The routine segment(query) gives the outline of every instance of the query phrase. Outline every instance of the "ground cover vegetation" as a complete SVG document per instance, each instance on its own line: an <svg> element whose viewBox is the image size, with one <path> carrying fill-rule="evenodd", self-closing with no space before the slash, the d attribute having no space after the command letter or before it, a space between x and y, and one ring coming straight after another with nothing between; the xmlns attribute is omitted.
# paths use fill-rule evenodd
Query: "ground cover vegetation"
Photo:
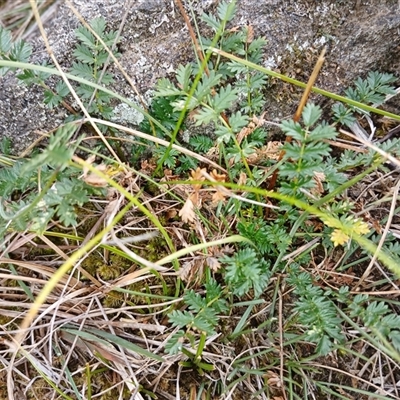
<svg viewBox="0 0 400 400"><path fill-rule="evenodd" d="M140 107L111 90L110 63L118 63L118 32L110 30L102 17L78 27L72 65L64 73L56 66L30 64L31 45L12 39L11 32L0 26L0 74L15 74L20 84L43 86L43 98L48 107L64 106L71 114L57 130L49 133L23 157L11 157L9 142L1 141L0 174L1 299L0 398L85 399L399 399L400 360L399 263L399 139L393 135L400 116L384 111L386 99L396 94L394 76L374 71L360 78L342 96L312 88L332 101L328 109L306 101L313 80L307 85L262 67L264 38L256 38L252 26L233 26L236 2L222 1L212 13L194 16L188 28L194 45L196 61L178 66L175 75L158 81L151 104ZM295 115L277 124L267 120L265 95L275 79L282 79L306 91ZM117 99L140 111L145 118L137 130L110 121ZM312 76L314 80L323 62L323 53ZM213 34L203 38L202 30Z"/></svg>

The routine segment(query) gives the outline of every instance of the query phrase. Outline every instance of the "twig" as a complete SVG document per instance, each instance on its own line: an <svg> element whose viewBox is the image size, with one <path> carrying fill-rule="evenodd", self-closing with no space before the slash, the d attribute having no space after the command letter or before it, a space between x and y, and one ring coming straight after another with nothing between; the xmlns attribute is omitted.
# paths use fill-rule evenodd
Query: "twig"
<svg viewBox="0 0 400 400"><path fill-rule="evenodd" d="M198 56L202 63L203 61L204 63L204 57L203 52L200 46L195 33L192 26L191 25L189 18L182 4L181 0L175 0L176 3L184 20L189 31L190 36ZM204 70L207 76L209 76L209 71L207 66L206 64Z"/></svg>

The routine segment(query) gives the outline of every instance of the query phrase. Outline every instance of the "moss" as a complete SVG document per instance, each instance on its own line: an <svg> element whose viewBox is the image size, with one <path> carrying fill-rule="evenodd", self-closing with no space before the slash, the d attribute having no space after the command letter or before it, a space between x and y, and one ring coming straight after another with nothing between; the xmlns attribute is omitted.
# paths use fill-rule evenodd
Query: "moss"
<svg viewBox="0 0 400 400"><path fill-rule="evenodd" d="M144 257L148 260L152 262L155 262L164 257L168 255L168 252L166 250L167 244L164 238L160 237L157 237L148 242L148 243L145 248L146 252L143 252L142 257Z"/></svg>
<svg viewBox="0 0 400 400"><path fill-rule="evenodd" d="M122 292L112 291L107 294L102 303L105 307L112 308L117 308L121 306L124 302L125 300L125 296Z"/></svg>
<svg viewBox="0 0 400 400"><path fill-rule="evenodd" d="M93 252L81 262L81 267L85 270L90 274L95 276L98 269L102 267L104 265L104 261L98 253L94 252Z"/></svg>

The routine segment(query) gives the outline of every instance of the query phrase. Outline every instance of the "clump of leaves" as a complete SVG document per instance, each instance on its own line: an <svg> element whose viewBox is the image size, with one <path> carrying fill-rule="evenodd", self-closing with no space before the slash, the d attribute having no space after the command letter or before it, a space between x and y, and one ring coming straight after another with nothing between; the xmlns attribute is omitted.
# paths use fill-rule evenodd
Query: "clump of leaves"
<svg viewBox="0 0 400 400"><path fill-rule="evenodd" d="M369 296L365 294L356 295L349 306L350 312L350 317L354 318L356 317L360 318L369 329L373 332L380 342L387 346L390 350L393 347L395 351L400 352L400 316L390 310L388 304L383 301L373 301L368 304Z"/></svg>
<svg viewBox="0 0 400 400"><path fill-rule="evenodd" d="M176 84L166 78L161 79L157 84L155 94L156 99L154 104L160 103L158 99L168 98L172 107L161 120L164 120L175 113L177 115L183 112L192 118L196 126L214 125L213 130L215 137L208 139L202 137L194 138L189 138L188 142L195 150L208 151L211 147L210 140L216 139L217 144L227 146L227 150L220 148L220 153L226 155L228 165L228 158L232 164L240 161L238 169L242 163L246 163L245 158L254 152L256 147L261 145L255 141L249 141L246 136L238 140L236 136L246 127L255 113L260 113L264 105L263 92L267 82L265 75L233 62L225 63L218 57L212 57L207 47L211 45L244 57L254 62L260 62L262 54L262 48L265 43L264 39L254 39L254 33L250 26L235 30L225 29L227 23L233 18L236 8L236 2L220 2L216 15L208 14L203 14L202 20L216 32L213 40L202 38L200 39L208 60L206 71L202 71L198 66L193 64L181 65L177 68L176 77ZM169 157L165 156L164 161Z"/></svg>
<svg viewBox="0 0 400 400"><path fill-rule="evenodd" d="M383 104L387 95L396 93L394 87L390 84L396 81L394 75L386 73L381 73L377 71L370 71L366 79L357 78L354 85L354 88L351 87L345 90L346 97L352 100L360 102L368 105L373 104L377 107ZM363 114L367 112L350 105L345 105L342 103L336 103L332 108L335 121L337 122L351 127L356 122L356 114Z"/></svg>
<svg viewBox="0 0 400 400"><path fill-rule="evenodd" d="M79 42L74 50L73 55L77 61L75 61L70 69L70 73L80 78L106 86L113 82L113 75L107 72L104 68L109 59L109 55L100 41L84 26L81 26L75 30L75 34ZM110 118L112 115L112 108L109 104L111 100L111 96L103 91L96 91L90 86L80 83L76 89L77 93L83 101L89 113L103 116L105 118ZM117 31L106 32L106 20L102 17L91 20L90 25L94 32L102 39L106 46L110 48L116 43L117 35ZM57 84L55 91L45 90L45 103L51 108L57 106L69 92L69 90L63 81ZM114 56L118 57L119 53L114 51Z"/></svg>
<svg viewBox="0 0 400 400"><path fill-rule="evenodd" d="M29 43L25 43L24 41L20 40L16 42L13 42L11 32L0 26L0 55L1 59L11 61L28 62L32 52L32 47ZM6 74L10 71L14 71L17 69L15 68L1 66L0 69L0 76L4 76Z"/></svg>
<svg viewBox="0 0 400 400"><path fill-rule="evenodd" d="M205 337L215 334L215 329L218 324L218 314L222 313L226 313L229 309L226 302L222 296L223 294L221 286L212 278L205 284L206 293L204 297L192 290L188 290L183 297L184 304L188 307L188 311L173 310L169 316L169 320L173 326L180 328L177 332L173 334L166 344L166 351L171 354L175 354L184 349L184 344L185 340L189 341L191 348L195 346L196 331L201 333L201 340L196 351L196 358L200 360L203 349Z"/></svg>
<svg viewBox="0 0 400 400"><path fill-rule="evenodd" d="M328 176L344 182L346 178L331 166L324 162L324 158L328 157L330 152L330 145L324 140L333 140L336 136L336 130L330 125L324 122L316 124L322 115L322 111L320 107L313 104L307 104L304 109L302 114L303 128L300 123L290 120L282 122L281 127L284 133L293 139L290 143L286 142L282 149L286 152L279 169L282 180L280 188L281 192L288 195L302 198L306 198L305 191L315 191L318 184L322 185L321 181L325 181ZM320 187L319 192L324 192Z"/></svg>
<svg viewBox="0 0 400 400"><path fill-rule="evenodd" d="M224 256L218 260L225 266L225 280L232 291L232 293L238 296L243 296L253 290L255 297L259 297L265 289L269 281L271 275L269 267L271 263L257 255L256 251L250 248L247 248L240 250L233 256Z"/></svg>
<svg viewBox="0 0 400 400"><path fill-rule="evenodd" d="M53 218L57 218L65 226L77 225L77 213L75 207L80 206L89 201L89 195L98 193L98 190L86 184L78 178L80 170L72 168L67 168L77 145L73 146L67 145L76 128L74 124L70 123L60 128L50 137L48 146L42 153L38 154L28 161L16 161L11 166L0 168L0 191L2 195L0 206L0 237L9 229L20 231L29 230L41 233L45 230L49 221ZM38 187L42 188L38 195Z"/></svg>
<svg viewBox="0 0 400 400"><path fill-rule="evenodd" d="M299 323L306 327L306 339L316 344L316 354L327 355L334 347L335 343L343 343L345 338L342 332L342 325L343 321L338 315L335 305L322 288L314 284L312 277L308 272L300 272L299 268L295 266L291 268L287 281L294 289L294 293L297 297L296 304L293 310L298 313L295 317Z"/></svg>
<svg viewBox="0 0 400 400"><path fill-rule="evenodd" d="M113 75L104 70L110 56L103 45L86 27L81 26L74 32L79 42L73 53L76 60L70 69L70 73L85 80L106 86L113 82ZM24 69L21 73L17 74L17 78L26 85L36 84L44 88L44 102L49 108L53 108L62 103L70 92L64 81L58 81L53 90L47 83L50 74L32 69ZM110 118L113 110L110 106L111 96L103 91L96 91L90 86L80 83L75 90L82 100L89 113L100 115L105 118ZM28 62L32 52L32 46L22 41L12 42L11 33L0 27L0 55L2 59L21 62ZM106 31L106 20L102 17L91 20L90 25L94 32L100 37L107 47L112 48L117 39L117 31ZM16 68L0 67L0 76ZM119 56L118 51L113 52L115 58Z"/></svg>

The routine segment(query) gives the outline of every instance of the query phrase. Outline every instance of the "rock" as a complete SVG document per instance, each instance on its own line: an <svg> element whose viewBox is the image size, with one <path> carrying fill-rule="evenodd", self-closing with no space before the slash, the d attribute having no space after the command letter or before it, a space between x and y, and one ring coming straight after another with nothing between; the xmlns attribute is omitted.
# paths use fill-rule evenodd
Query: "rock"
<svg viewBox="0 0 400 400"><path fill-rule="evenodd" d="M400 13L397 1L323 0L238 0L237 5L237 14L230 26L251 24L254 28L256 36L264 36L268 41L265 51L264 65L303 81L307 80L322 47L328 46L327 58L316 85L339 94L359 76L365 76L368 71L376 70L398 74L400 38L398 32L400 25ZM119 46L121 64L132 78L139 92L147 98L151 89L159 77L170 76L179 63L185 63L194 58L193 48L185 25L179 11L172 0L133 0L127 7L122 0L74 0L74 5L86 21L102 15L111 29L117 29L126 15ZM18 154L37 138L36 130L48 131L57 127L68 113L63 109L48 110L43 104L43 92L41 88L20 86L11 74L0 78L0 137L5 136L12 138L14 152ZM80 22L65 2L58 2L53 14L45 26L53 51L61 65L67 69L71 63L71 54L76 42L74 31ZM268 93L267 118L277 120L293 114L302 91L274 79ZM34 46L34 63L49 59L37 30L27 38ZM136 94L113 65L112 70L117 76L113 89L124 96L133 98ZM215 11L218 0L198 0L192 2L196 13ZM312 100L322 102L321 97L313 95ZM125 115L126 109L119 106L120 115ZM399 113L396 102L391 107Z"/></svg>

